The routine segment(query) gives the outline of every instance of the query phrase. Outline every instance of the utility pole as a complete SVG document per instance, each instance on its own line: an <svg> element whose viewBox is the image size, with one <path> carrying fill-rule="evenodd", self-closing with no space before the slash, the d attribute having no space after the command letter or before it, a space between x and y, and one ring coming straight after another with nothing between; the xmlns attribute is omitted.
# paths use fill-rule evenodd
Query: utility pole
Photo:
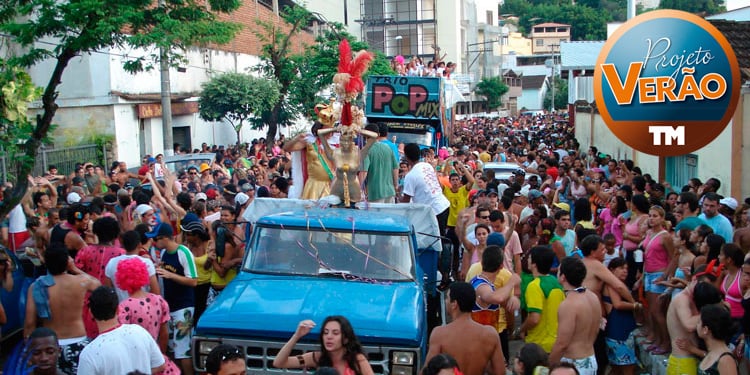
<svg viewBox="0 0 750 375"><path fill-rule="evenodd" d="M160 65L161 87L162 124L163 136L163 154L166 156L172 156L174 153L172 126L171 95L169 64L169 50L164 47L160 47ZM159 0L159 6L165 6L164 0Z"/></svg>
<svg viewBox="0 0 750 375"><path fill-rule="evenodd" d="M484 53L487 51L483 48L475 51L470 51L470 47L477 46L482 46L494 43L498 41L492 40L490 41L481 42L473 43L467 43L466 48L466 72L467 76L471 74L470 69L474 62L475 61L470 61L470 52ZM473 88L472 86L473 76L469 83L469 114L473 113L473 102L472 98L473 92ZM482 62L483 66L486 66L484 60ZM484 68L482 74L484 77ZM486 59L486 55L482 56Z"/></svg>

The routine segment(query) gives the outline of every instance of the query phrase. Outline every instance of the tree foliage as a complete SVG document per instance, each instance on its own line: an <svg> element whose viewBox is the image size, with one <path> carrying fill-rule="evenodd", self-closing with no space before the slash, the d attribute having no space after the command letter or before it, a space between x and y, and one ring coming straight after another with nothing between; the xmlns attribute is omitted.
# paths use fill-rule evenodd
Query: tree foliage
<svg viewBox="0 0 750 375"><path fill-rule="evenodd" d="M484 96L487 100L488 108L492 110L496 109L502 105L502 96L508 92L509 88L502 80L500 76L484 78L477 84L475 91L478 95Z"/></svg>
<svg viewBox="0 0 750 375"><path fill-rule="evenodd" d="M519 17L518 27L521 32L528 33L533 25L543 23L551 22L571 25L571 40L606 40L606 23L614 21L624 21L626 13L625 0L589 0L573 4L561 0L559 5L544 1L511 0L506 0L500 7L500 14L512 14ZM598 6L592 7L595 2Z"/></svg>
<svg viewBox="0 0 750 375"><path fill-rule="evenodd" d="M702 16L707 16L727 11L723 0L661 0L659 6L660 9L673 9L685 11L691 13L698 14Z"/></svg>
<svg viewBox="0 0 750 375"><path fill-rule="evenodd" d="M305 49L305 53L295 54L290 49L291 39L300 34L305 26L310 23L313 17L311 13L299 6L291 7L286 6L283 12L283 18L288 26L287 32L281 27L270 22L257 21L263 30L255 33L264 44L263 48L262 63L255 69L267 77L274 77L279 81L281 95L278 102L272 110L263 112L260 116L250 120L254 129L261 129L267 126L266 141L269 145L273 142L279 126L287 126L303 116L312 117L314 104L327 99L319 97L322 91L332 85L332 79L337 71L338 61L338 44L344 38L348 39L353 51L368 49L368 44L359 41L352 35L344 31L343 25L336 23L329 23L327 28L317 37L314 44ZM377 54L367 74L394 74L387 59L383 54Z"/></svg>
<svg viewBox="0 0 750 375"><path fill-rule="evenodd" d="M190 46L211 43L225 43L231 40L240 28L237 24L218 20L218 14L234 11L241 3L237 0L165 0L155 7L153 0L72 0L60 1L38 0L6 0L0 7L0 30L10 37L13 43L18 44L21 52L8 58L8 67L28 68L46 60L52 60L52 68L41 98L42 104L41 112L26 131L19 121L9 123L18 138L4 141L2 146L6 149L20 144L25 155L21 160L17 182L12 191L6 193L4 204L0 208L0 217L4 217L20 200L27 190L27 177L31 170L37 150L47 139L57 108L57 88L70 61L77 56L101 51L113 47L169 47L168 58L172 61L180 60L183 52ZM149 68L158 54L154 54L151 61L148 57L126 59L124 66L128 70L134 72Z"/></svg>
<svg viewBox="0 0 750 375"><path fill-rule="evenodd" d="M560 77L555 75L554 80L554 94L555 102L554 108L557 110L563 110L567 109L568 103L568 82ZM543 106L545 110L551 108L552 92L551 85L547 91L543 100Z"/></svg>
<svg viewBox="0 0 750 375"><path fill-rule="evenodd" d="M274 79L261 78L241 73L227 73L215 77L202 86L202 91L199 101L199 117L207 121L219 121L226 120L236 132L238 146L241 141L240 136L241 130L246 121L259 113L270 110L278 101L280 95L278 83Z"/></svg>

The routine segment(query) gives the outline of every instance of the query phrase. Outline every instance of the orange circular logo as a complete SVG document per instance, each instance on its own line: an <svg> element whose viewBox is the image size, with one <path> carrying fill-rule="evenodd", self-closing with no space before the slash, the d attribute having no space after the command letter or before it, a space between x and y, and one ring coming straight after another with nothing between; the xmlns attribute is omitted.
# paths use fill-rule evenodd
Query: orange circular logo
<svg viewBox="0 0 750 375"><path fill-rule="evenodd" d="M594 76L594 95L600 114L609 128L621 141L639 151L657 156L671 156L687 154L705 146L721 133L732 118L739 99L741 84L740 73L736 56L727 40L713 25L701 18L686 12L671 10L659 10L645 13L623 24L609 39L598 56Z"/></svg>

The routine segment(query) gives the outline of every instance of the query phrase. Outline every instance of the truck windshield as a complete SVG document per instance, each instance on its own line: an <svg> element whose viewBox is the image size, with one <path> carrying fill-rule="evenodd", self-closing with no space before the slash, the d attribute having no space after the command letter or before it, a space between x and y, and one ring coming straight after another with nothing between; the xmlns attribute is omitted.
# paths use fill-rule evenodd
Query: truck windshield
<svg viewBox="0 0 750 375"><path fill-rule="evenodd" d="M391 132L390 135L395 135L397 139L395 143L402 143L406 144L411 143L415 143L419 145L423 145L428 146L432 144L433 133L429 132L423 133L422 134L416 133L401 133Z"/></svg>
<svg viewBox="0 0 750 375"><path fill-rule="evenodd" d="M306 228L298 228L258 227L244 267L247 271L254 272L305 275L323 277L342 277L349 280L365 280L370 279L396 281L415 280L413 244L407 234L363 232L351 232L317 231Z"/></svg>

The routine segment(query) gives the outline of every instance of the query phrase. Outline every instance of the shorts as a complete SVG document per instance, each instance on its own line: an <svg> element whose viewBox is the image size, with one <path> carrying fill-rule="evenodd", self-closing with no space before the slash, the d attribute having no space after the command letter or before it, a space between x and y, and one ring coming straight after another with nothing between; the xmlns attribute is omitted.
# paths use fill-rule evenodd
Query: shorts
<svg viewBox="0 0 750 375"><path fill-rule="evenodd" d="M559 361L570 363L574 365L578 371L580 375L597 375L598 366L595 355L592 355L587 357L579 359L571 359L563 357Z"/></svg>
<svg viewBox="0 0 750 375"><path fill-rule="evenodd" d="M58 366L63 373L70 375L76 375L79 361L80 354L84 347L92 341L85 336L76 338L61 339L57 340L61 350L58 360Z"/></svg>
<svg viewBox="0 0 750 375"><path fill-rule="evenodd" d="M666 286L660 285L655 284L655 280L663 276L664 272L644 272L644 291L650 293L661 294L665 292L667 288Z"/></svg>
<svg viewBox="0 0 750 375"><path fill-rule="evenodd" d="M666 370L666 375L696 375L699 363L698 359L692 356L680 356L670 355L668 359Z"/></svg>
<svg viewBox="0 0 750 375"><path fill-rule="evenodd" d="M194 307L188 307L170 313L171 319L168 326L169 328L169 347L174 353L174 358L177 359L191 358L192 357L190 349L193 331Z"/></svg>
<svg viewBox="0 0 750 375"><path fill-rule="evenodd" d="M9 249L15 252L16 251L20 250L20 246L28 239L32 236L31 235L28 230L21 232L13 233L9 233L8 245Z"/></svg>
<svg viewBox="0 0 750 375"><path fill-rule="evenodd" d="M637 359L635 351L635 343L634 336L630 335L627 339L622 341L609 338L606 338L607 352L607 357L611 365L616 366L625 366L637 364Z"/></svg>

